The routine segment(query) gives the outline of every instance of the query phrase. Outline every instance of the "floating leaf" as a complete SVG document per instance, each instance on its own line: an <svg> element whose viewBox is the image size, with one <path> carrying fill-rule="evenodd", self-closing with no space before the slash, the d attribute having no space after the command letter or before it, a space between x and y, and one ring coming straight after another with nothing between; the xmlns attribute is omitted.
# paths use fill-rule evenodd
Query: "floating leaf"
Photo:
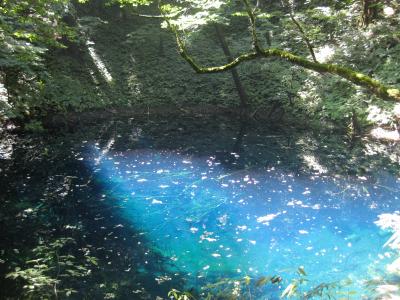
<svg viewBox="0 0 400 300"><path fill-rule="evenodd" d="M306 272L305 271L303 266L301 266L298 268L298 272L300 275L307 276Z"/></svg>
<svg viewBox="0 0 400 300"><path fill-rule="evenodd" d="M348 291L347 295L348 294L349 295L353 295L357 294L357 291L351 290L353 291Z"/></svg>
<svg viewBox="0 0 400 300"><path fill-rule="evenodd" d="M271 278L272 277L267 277L263 276L259 278L255 284L256 287L259 287L264 285L269 282L269 281Z"/></svg>
<svg viewBox="0 0 400 300"><path fill-rule="evenodd" d="M279 276L276 275L271 278L271 283L276 284L280 283L282 280L283 279Z"/></svg>
<svg viewBox="0 0 400 300"><path fill-rule="evenodd" d="M296 293L297 289L297 285L296 283L293 283L289 284L283 292L280 298L289 297L294 296Z"/></svg>

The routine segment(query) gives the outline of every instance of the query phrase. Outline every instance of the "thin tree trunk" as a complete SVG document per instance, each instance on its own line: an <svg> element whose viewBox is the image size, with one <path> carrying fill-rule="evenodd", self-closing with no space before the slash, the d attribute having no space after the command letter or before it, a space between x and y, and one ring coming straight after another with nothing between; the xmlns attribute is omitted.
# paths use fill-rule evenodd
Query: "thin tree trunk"
<svg viewBox="0 0 400 300"><path fill-rule="evenodd" d="M159 55L163 57L164 55L165 57L164 46L164 42L162 34L159 34Z"/></svg>
<svg viewBox="0 0 400 300"><path fill-rule="evenodd" d="M362 0L362 8L361 25L366 28L373 20L377 18L379 12L379 8L378 5L379 1L377 0Z"/></svg>
<svg viewBox="0 0 400 300"><path fill-rule="evenodd" d="M240 102L240 106L243 112L246 113L248 109L249 104L248 97L240 79L239 75L236 68L233 68L229 71L231 71L232 77L237 91L239 96ZM232 56L223 34L222 28L218 24L214 24L215 31L221 46L226 57L228 62L232 61Z"/></svg>
<svg viewBox="0 0 400 300"><path fill-rule="evenodd" d="M246 9L251 22L254 51L247 52L240 55L223 65L215 66L202 66L198 65L192 56L188 53L184 42L175 28L171 26L168 19L166 19L169 27L175 34L177 44L179 53L186 62L199 74L218 73L234 69L238 65L245 62L261 58L266 58L275 57L301 67L321 73L328 73L337 75L361 87L365 87L375 95L383 99L396 102L400 102L400 89L392 86L388 86L369 76L352 69L336 64L330 64L315 62L281 49L273 48L261 48L257 40L255 24L255 17L251 9ZM248 0L243 0L246 4Z"/></svg>
<svg viewBox="0 0 400 300"><path fill-rule="evenodd" d="M273 33L272 35L272 30L267 30L265 34L267 45L269 47L273 46L272 45L272 39Z"/></svg>
<svg viewBox="0 0 400 300"><path fill-rule="evenodd" d="M0 70L0 102L2 102L4 107L5 105L7 109L8 108L11 108L11 106L8 101L9 101L9 92L5 85L5 80L6 74L4 73ZM3 116L0 112L0 126L7 118L6 114L5 112ZM4 111L5 110L3 106L3 113Z"/></svg>
<svg viewBox="0 0 400 300"><path fill-rule="evenodd" d="M257 0L256 5L255 7L259 9L263 8L264 4L261 0Z"/></svg>
<svg viewBox="0 0 400 300"><path fill-rule="evenodd" d="M300 33L312 57L313 61L317 63L319 61L317 61L313 46L306 33L300 23L296 20L294 12L293 4L291 4L288 0L287 5L289 10L289 14L292 21L295 25ZM280 1L282 2L283 7L285 7L285 2L284 0ZM367 1L369 0L365 0Z"/></svg>

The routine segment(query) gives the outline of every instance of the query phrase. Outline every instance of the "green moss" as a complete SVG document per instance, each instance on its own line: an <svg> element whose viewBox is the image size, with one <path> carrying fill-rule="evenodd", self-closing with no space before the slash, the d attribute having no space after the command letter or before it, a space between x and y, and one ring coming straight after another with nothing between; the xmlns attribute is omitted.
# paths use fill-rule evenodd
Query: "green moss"
<svg viewBox="0 0 400 300"><path fill-rule="evenodd" d="M378 81L364 74L339 65L331 64L327 64L310 61L300 56L298 56L286 51L274 48L265 49L260 53L254 52L250 52L240 55L230 62L221 66L211 67L200 67L189 54L178 37L177 39L181 56L184 58L197 73L217 73L226 71L239 65L240 63L262 57L276 57L287 61L293 64L315 71L322 73L330 73L341 77L348 80L356 85L364 87L368 89L377 96L386 100L400 102L400 95L399 90L386 86Z"/></svg>

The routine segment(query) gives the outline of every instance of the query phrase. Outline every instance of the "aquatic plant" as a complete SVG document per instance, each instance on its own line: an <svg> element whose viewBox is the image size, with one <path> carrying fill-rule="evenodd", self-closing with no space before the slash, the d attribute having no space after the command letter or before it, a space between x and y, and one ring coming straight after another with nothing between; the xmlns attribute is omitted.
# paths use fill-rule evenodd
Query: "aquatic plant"
<svg viewBox="0 0 400 300"><path fill-rule="evenodd" d="M261 297L269 296L284 299L296 298L297 299L334 299L346 297L350 299L357 295L356 291L347 289L353 283L349 280L345 280L334 282L323 282L311 287L308 284L307 274L301 265L296 272L297 278L292 279L290 283L284 288L281 287L284 280L281 276L277 275L271 276L264 276L253 278L246 276L242 278L224 278L214 283L209 283L202 287L199 293L199 299L207 299L205 300L220 299L232 300L235 299L257 299ZM168 296L175 300L183 300L196 299L191 292L181 292L174 289L169 292ZM279 297L277 294L280 289L283 289ZM276 289L270 289L271 284Z"/></svg>
<svg viewBox="0 0 400 300"><path fill-rule="evenodd" d="M7 274L5 278L22 281L23 287L23 296L29 299L38 299L54 298L58 299L61 296L69 296L78 291L76 289L64 285L64 282L72 279L76 280L79 278L87 276L91 273L91 266L97 266L97 258L85 253L85 263L80 262L67 248L76 242L71 238L58 238L50 243L43 242L31 251L31 257L26 260L23 265L15 267L14 271Z"/></svg>
<svg viewBox="0 0 400 300"><path fill-rule="evenodd" d="M174 126L184 127L185 131L166 129L160 118L149 122L111 121L112 129L104 134L103 124L94 126L92 131L87 129L57 137L28 135L25 146L14 144L9 159L2 161L0 183L5 188L0 195L1 249L0 269L2 273L1 292L7 297L39 298L42 291L46 298L54 297L54 285L60 298L69 294L74 298L82 294L91 299L138 299L147 297L166 296L171 287L183 292L188 287L194 286L199 291L187 290L195 299L217 299L230 299L233 293L239 293L243 299L259 299L271 292L276 299L288 288L284 300L290 295L294 299L303 297L328 299L329 295L333 298L360 298L345 281L337 281L314 271L306 265L306 270L295 268L294 257L281 252L268 265L252 272L241 265L242 272L236 272L239 263L235 260L217 275L213 267L200 271L204 277L200 278L177 270L180 261L163 247L167 239L161 237L161 246L154 241L147 243L144 231L133 231L132 219L127 219L124 210L127 206L126 195L117 199L118 176L124 173L124 149L138 149L146 136L156 136L156 147L151 141L152 153L172 146L180 153L193 144L192 137L186 133L201 127L208 142L201 136L199 145L195 144L188 151L192 157L208 157L222 148L229 154L235 127L224 119L218 119L218 124L224 123L224 135L208 120L189 119L190 127L181 119L167 120ZM245 136L246 150L238 154L244 165L243 170L215 156L215 162L226 168L226 177L214 176L220 184L239 177L246 183L258 178L251 173L260 165L267 165L278 159L284 163L263 169L263 173L274 174L268 181L277 189L280 183L291 179L283 174L307 174L315 182L319 181L324 189L331 175L335 174L335 186L329 195L337 206L343 204L334 200L352 199L351 204L359 204L364 201L374 220L376 212L386 211L388 206L397 209L398 182L395 163L389 163L388 156L394 161L397 157L390 150L366 158L361 155L366 144L360 142L350 147L337 138L329 137L322 140L310 134L291 133L290 137L254 128ZM389 244L398 245L397 235L387 240L385 232L378 233L375 225L372 232L359 232L360 228L353 228L341 235L339 240L347 239L339 248L350 242L354 245L345 253L362 248L370 255L388 240ZM120 170L112 180L116 182L111 194L105 183L112 181L109 177L93 179L100 174L99 165L94 172L83 165L88 145L94 138L102 149L110 148L104 159ZM315 203L328 204L315 198L311 187L311 195L299 193L299 199L282 202L288 210L324 213L324 209L313 210L307 199L315 199ZM396 295L396 277L389 274L378 281L370 281L371 295L385 291ZM291 221L286 214L278 214L273 210L258 213L259 220L273 224L282 218L286 225ZM211 216L216 222L216 230L206 230L219 233L222 225L241 219L228 217L223 210ZM201 223L191 222L189 236L203 236L202 246L215 237L202 232ZM329 173L322 174L307 165L311 160L302 160L305 154L314 156L313 162L319 162ZM371 247L357 247L358 241L369 234L381 241ZM170 172L156 175L176 176L167 180L182 181L194 171L174 174L175 166ZM271 264L278 260L287 265L292 264L292 269L282 273ZM221 262L224 258L224 252L207 252L208 255L221 253L221 257L212 256L202 261ZM208 195L200 193L205 210L213 211ZM178 217L184 212L178 201L174 207L172 218ZM143 131L136 140L129 140L135 125ZM149 208L160 209L166 206L151 200L146 202ZM380 175L386 165L396 176ZM136 206L147 195L143 189L143 194L136 193ZM251 249L260 247L262 242L258 239L255 245L250 242L245 246ZM156 174L147 173L140 176L154 182ZM347 210L334 209L346 217L354 215ZM255 250L252 255L266 258L265 252ZM60 274L57 279L57 254L61 263ZM324 264L323 269L330 273L333 264ZM344 221L346 225L352 226L356 220L352 218ZM183 247L183 240L173 239L172 243ZM94 256L98 265L87 260L87 256ZM312 240L311 246L328 242ZM182 189L178 189L171 195L174 200ZM156 155L152 161L162 163L161 157ZM246 230L243 223L238 223L240 232ZM203 211L195 207L190 216ZM157 185L152 191L167 191ZM365 216L357 205L356 214ZM267 232L266 224L256 223ZM293 249L290 243L280 249ZM267 276L269 272L280 272L275 276ZM110 135L116 142L109 146ZM166 223L158 217L157 225ZM359 259L363 269L366 259ZM344 276L349 268L344 262ZM364 278L364 274L356 273L357 278ZM77 266L85 267L90 273L85 272ZM309 238L303 231L299 237ZM154 170L166 170L165 165ZM173 232L174 236L181 236L181 232ZM197 254L188 256L191 262ZM113 162L106 157L115 155ZM353 169L353 177L346 175ZM121 136L114 135L114 131L120 132ZM190 195L191 189L187 189L186 196ZM360 166L369 171L359 171ZM166 203L165 198L155 198ZM68 239L57 244L58 239ZM398 218L392 218L394 225ZM2 288L11 285L13 289ZM32 292L28 286L35 286ZM4 273L10 274L4 279Z"/></svg>
<svg viewBox="0 0 400 300"><path fill-rule="evenodd" d="M386 266L386 273L373 279L367 281L366 285L370 290L374 292L377 297L387 299L395 299L400 291L400 214L397 212L393 213L388 213L380 214L375 224L384 230L388 230L392 232L391 236L383 246L388 248L394 250L394 258L392 258L392 262ZM387 253L388 257L393 257L393 254Z"/></svg>
<svg viewBox="0 0 400 300"><path fill-rule="evenodd" d="M169 290L168 296L170 299L181 300L185 300L196 299L190 294L192 293L186 292L182 292L178 290L174 289L173 288L170 292Z"/></svg>

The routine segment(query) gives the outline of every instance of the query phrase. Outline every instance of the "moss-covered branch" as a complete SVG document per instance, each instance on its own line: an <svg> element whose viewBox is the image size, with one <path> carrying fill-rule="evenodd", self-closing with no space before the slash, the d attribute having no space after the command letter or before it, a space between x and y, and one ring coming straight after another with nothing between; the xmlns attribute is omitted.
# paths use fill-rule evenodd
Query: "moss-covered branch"
<svg viewBox="0 0 400 300"><path fill-rule="evenodd" d="M321 63L310 61L300 56L295 55L289 52L278 49L267 49L263 50L263 57L277 57L304 68L322 73L329 73L337 75L359 86L365 87L378 97L388 100L400 102L400 90L392 87L389 87L374 79L366 75L340 65Z"/></svg>
<svg viewBox="0 0 400 300"><path fill-rule="evenodd" d="M208 73L215 73L227 71L243 62L253 60L257 58L262 58L275 57L305 68L311 70L321 73L328 73L340 76L359 86L364 87L371 91L375 95L386 100L400 102L400 90L392 87L387 86L376 80L366 75L340 65L314 62L302 57L280 49L272 48L264 49L259 53L252 51L241 55L233 59L232 61L220 66L207 67L199 66L190 55L189 55L183 42L177 33L176 33L179 52L183 59L187 61L196 72L201 74Z"/></svg>
<svg viewBox="0 0 400 300"><path fill-rule="evenodd" d="M366 75L346 67L335 64L320 63L316 61L311 61L305 58L277 48L270 48L262 49L259 45L255 29L255 17L247 0L242 0L245 4L247 12L249 16L251 25L254 50L240 55L223 65L218 66L206 67L198 65L193 58L188 52L185 44L176 28L170 24L168 17L164 17L169 27L175 34L179 52L182 57L196 72L201 74L225 72L235 67L244 62L260 58L268 58L273 57L284 60L290 63L321 73L328 73L337 75L357 85L367 89L377 96L383 99L396 102L400 102L400 90L396 88L388 86Z"/></svg>
<svg viewBox="0 0 400 300"><path fill-rule="evenodd" d="M226 71L231 69L243 62L246 61L252 60L261 55L254 51L243 54L235 58L231 61L224 65L212 67L202 67L197 64L191 56L187 53L186 47L184 43L176 31L176 39L178 47L179 52L185 61L189 63L189 64L196 72L201 74L208 73L217 73Z"/></svg>

